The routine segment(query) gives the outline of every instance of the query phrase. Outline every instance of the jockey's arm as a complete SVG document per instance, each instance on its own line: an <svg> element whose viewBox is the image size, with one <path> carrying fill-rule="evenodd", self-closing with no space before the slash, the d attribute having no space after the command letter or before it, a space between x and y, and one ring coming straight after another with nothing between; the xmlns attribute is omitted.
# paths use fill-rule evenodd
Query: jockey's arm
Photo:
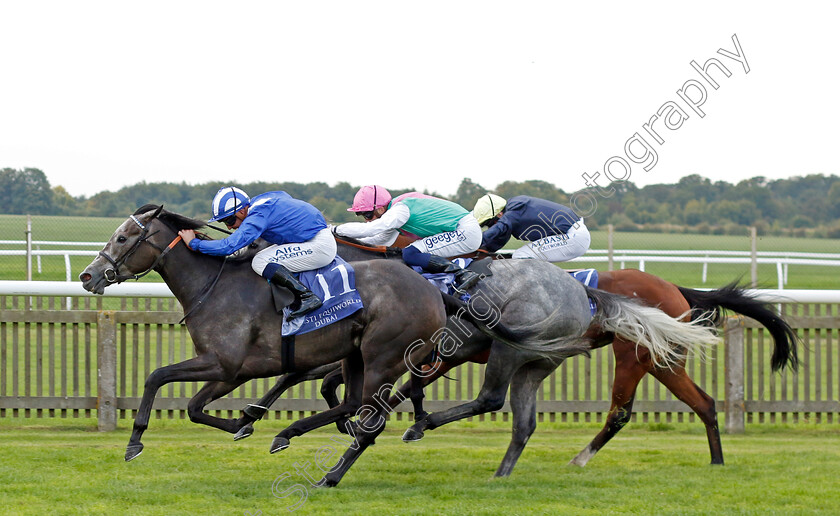
<svg viewBox="0 0 840 516"><path fill-rule="evenodd" d="M410 216L410 212L407 206L401 202L390 208L379 218L370 222L353 222L340 225L336 227L335 232L339 235L358 239L365 238L374 237L386 232L390 235L391 232L403 226L408 220Z"/></svg>
<svg viewBox="0 0 840 516"><path fill-rule="evenodd" d="M400 234L398 230L395 229L391 230L387 230L377 235L370 237L365 237L357 239L362 243L373 246L392 246L396 241Z"/></svg>
<svg viewBox="0 0 840 516"><path fill-rule="evenodd" d="M503 216L490 228L483 233L481 248L490 252L494 252L503 247L511 238L512 229Z"/></svg>
<svg viewBox="0 0 840 516"><path fill-rule="evenodd" d="M193 250L212 255L223 256L230 255L247 246L259 238L264 230L264 217L251 216L245 219L238 229L227 238L219 240L206 240L194 239L189 243L189 247Z"/></svg>

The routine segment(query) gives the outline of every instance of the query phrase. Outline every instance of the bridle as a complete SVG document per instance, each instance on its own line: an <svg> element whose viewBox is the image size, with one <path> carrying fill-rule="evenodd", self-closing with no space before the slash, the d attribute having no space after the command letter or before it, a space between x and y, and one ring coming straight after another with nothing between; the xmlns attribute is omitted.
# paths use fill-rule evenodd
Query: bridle
<svg viewBox="0 0 840 516"><path fill-rule="evenodd" d="M162 209L162 205L149 219L144 226L133 214L129 218L141 229L141 233L137 240L117 261L101 250L99 254L113 266L104 271L104 277L110 283L120 283L129 279L138 280L157 268L172 249L181 241L182 237L178 234L165 249L150 241L150 237L158 233L158 231L149 233L148 224L158 216ZM120 274L119 269L137 250L144 242L161 252L149 268L140 273L134 274ZM201 306L210 294L218 281L228 259L226 255L215 278L204 288L203 292L190 310L185 313L179 323L183 323L185 319ZM165 221L161 220L162 223L177 233L175 229L170 226Z"/></svg>
<svg viewBox="0 0 840 516"><path fill-rule="evenodd" d="M110 283L119 283L130 279L137 280L148 274L157 267L171 250L181 239L179 234L165 249L150 241L149 238L157 233L157 231L150 233L148 227L139 221L135 215L131 215L130 218L141 230L141 234L128 251L116 260L103 251L98 252L100 256L110 263L112 267L106 268L103 273L106 280ZM125 265L126 261L136 252L142 243L146 243L161 252L151 266L141 273L135 274L120 274L120 268ZM159 215L161 209L158 209L147 222L148 223Z"/></svg>

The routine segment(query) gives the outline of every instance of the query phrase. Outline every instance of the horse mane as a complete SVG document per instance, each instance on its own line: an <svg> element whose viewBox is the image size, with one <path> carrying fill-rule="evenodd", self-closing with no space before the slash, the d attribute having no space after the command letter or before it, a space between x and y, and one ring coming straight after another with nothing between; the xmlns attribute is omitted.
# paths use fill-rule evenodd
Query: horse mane
<svg viewBox="0 0 840 516"><path fill-rule="evenodd" d="M205 222L178 214L164 210L157 217L163 222L171 227L178 229L189 229L196 230L206 226ZM161 208L161 205L150 204L146 204L135 211L134 215L140 215L149 211Z"/></svg>

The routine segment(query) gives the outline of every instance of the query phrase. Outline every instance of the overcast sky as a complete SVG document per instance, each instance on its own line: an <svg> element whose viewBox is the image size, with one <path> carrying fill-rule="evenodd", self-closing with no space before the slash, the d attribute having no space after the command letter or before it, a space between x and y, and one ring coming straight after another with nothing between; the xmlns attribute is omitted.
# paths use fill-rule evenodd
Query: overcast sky
<svg viewBox="0 0 840 516"><path fill-rule="evenodd" d="M505 180L542 179L571 192L585 186L584 173L604 186L604 165L613 156L612 177L627 177L638 185L673 182L692 173L731 182L761 174L772 179L815 173L838 174L840 95L838 8L835 3L705 2L294 2L48 2L1 2L0 15L0 167L43 169L53 186L61 185L77 197L144 181L231 182L272 181L376 183L395 188L414 187L451 195L465 176L489 188ZM679 94L688 80L695 81L707 91L701 117ZM712 64L709 73L720 87L715 90L690 64L693 59L701 66L714 57L732 74L728 78ZM643 157L642 141L624 147L637 131L657 157L657 162L633 163L627 152ZM674 130L651 118L665 107ZM696 101L703 92L691 81L683 93ZM730 57L739 53L732 37L737 34L743 62Z"/></svg>

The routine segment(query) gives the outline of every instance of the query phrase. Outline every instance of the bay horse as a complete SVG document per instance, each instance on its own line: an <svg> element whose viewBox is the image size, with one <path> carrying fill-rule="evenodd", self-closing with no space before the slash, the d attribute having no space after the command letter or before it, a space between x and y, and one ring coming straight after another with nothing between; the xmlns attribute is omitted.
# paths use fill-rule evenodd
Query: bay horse
<svg viewBox="0 0 840 516"><path fill-rule="evenodd" d="M571 318L571 323L559 326L553 335L537 335L531 331L509 329L496 320L492 326L474 318L461 302L444 295L416 273L399 263L382 260L354 263L357 290L365 306L352 315L320 329L297 336L296 346L291 350L281 344L282 318L276 312L269 283L252 271L249 260L221 258L197 253L180 244L179 229L200 229L205 223L163 210L162 206L144 205L119 226L99 254L79 276L85 290L101 295L107 286L157 271L181 304L197 356L185 361L156 369L147 378L124 460L134 460L144 450L140 439L147 428L156 392L164 385L176 381L207 381L189 403L188 412L192 421L224 429L229 422L202 412L208 403L228 393L249 379L290 373L292 361L296 371L306 371L341 360L348 394L339 406L295 422L278 434L272 445L272 452L287 447L292 437L354 415L360 407L370 408L368 421L382 422L373 426L357 425L357 436L338 464L321 480L321 485L335 486L359 456L383 429L387 412L376 399L387 399L396 380L408 370L407 362L422 363L436 345L435 339L446 323L448 314L455 315L493 336L520 349L542 353L543 345L556 345L556 341L566 337L576 341L588 323L588 314ZM583 312L587 297L583 291L571 291L566 299L578 303L577 311ZM555 320L570 320L563 311Z"/></svg>

